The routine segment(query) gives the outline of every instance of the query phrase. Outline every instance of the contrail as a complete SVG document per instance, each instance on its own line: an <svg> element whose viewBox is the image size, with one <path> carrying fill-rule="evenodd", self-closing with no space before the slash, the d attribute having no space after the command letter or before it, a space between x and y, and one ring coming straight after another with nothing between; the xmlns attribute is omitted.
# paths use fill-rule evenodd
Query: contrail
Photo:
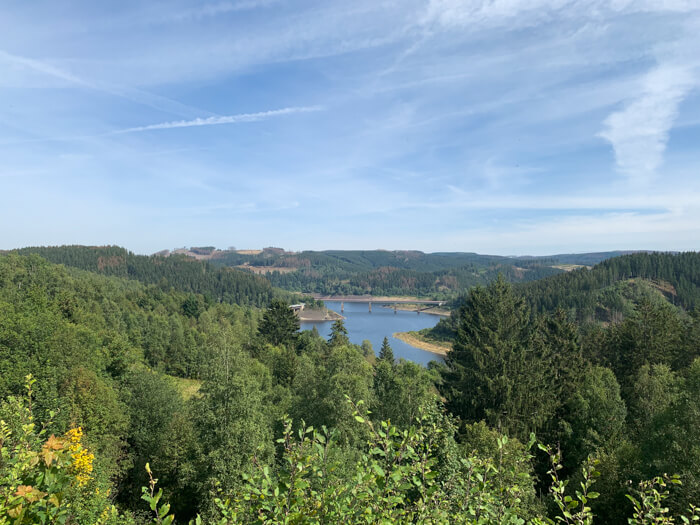
<svg viewBox="0 0 700 525"><path fill-rule="evenodd" d="M121 134L155 130L203 126L231 124L260 121L279 116L291 114L319 111L323 109L321 106L304 106L302 107L291 107L280 109L261 112L224 116L217 116L205 118L198 118L191 120L184 120L167 122L143 126L129 128L112 132L111 134Z"/></svg>

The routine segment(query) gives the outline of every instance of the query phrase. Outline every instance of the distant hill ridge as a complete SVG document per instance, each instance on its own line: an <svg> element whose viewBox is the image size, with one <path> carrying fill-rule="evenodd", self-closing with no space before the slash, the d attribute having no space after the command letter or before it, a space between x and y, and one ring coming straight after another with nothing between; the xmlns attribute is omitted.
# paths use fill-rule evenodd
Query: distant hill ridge
<svg viewBox="0 0 700 525"><path fill-rule="evenodd" d="M273 267L290 267L295 262L298 269L321 262L334 263L341 267L351 266L364 269L386 266L410 269L436 270L454 267L476 262L487 263L520 261L591 266L609 258L636 253L653 253L648 250L633 250L560 254L541 256L504 256L484 254L473 252L433 252L427 253L417 250L324 250L318 251L310 250L298 252L288 251L281 248L271 247L244 250L230 249L221 250L214 247L192 247L158 251L156 255L180 254L199 259L215 260L228 266L237 266L241 265Z"/></svg>
<svg viewBox="0 0 700 525"><path fill-rule="evenodd" d="M73 245L71 246L37 247L22 248L12 251L21 255L37 254L51 262L107 275L133 279L144 283L171 287L177 290L205 295L213 301L244 305L266 306L277 293L266 279L242 271L213 265L208 260L199 261L187 256L175 254L165 257L158 255L147 256L135 254L122 247L114 246L89 246Z"/></svg>
<svg viewBox="0 0 700 525"><path fill-rule="evenodd" d="M613 309L620 307L620 297L612 291L606 294L601 293L618 283L638 279L648 280L650 286L662 292L671 303L689 310L700 307L700 253L696 252L639 252L607 259L597 264L591 269L579 269L563 274L519 285L519 289L525 296L535 309L545 311L557 308L576 309L579 317L594 316L598 307Z"/></svg>

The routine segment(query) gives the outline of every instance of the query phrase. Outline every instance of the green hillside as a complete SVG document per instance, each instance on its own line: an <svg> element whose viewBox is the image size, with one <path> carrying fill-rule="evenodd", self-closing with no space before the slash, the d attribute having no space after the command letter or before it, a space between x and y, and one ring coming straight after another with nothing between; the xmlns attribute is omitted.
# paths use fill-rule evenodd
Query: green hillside
<svg viewBox="0 0 700 525"><path fill-rule="evenodd" d="M239 267L257 272L264 272L265 277L275 286L291 291L327 295L413 295L444 299L454 298L462 291L478 284L486 284L502 272L510 281L519 282L532 280L559 273L563 270L552 267L553 262L547 259L519 259L470 253L425 253L418 251L333 251L289 253L279 249L267 249L257 254L243 254L235 252L217 252L211 259L212 263Z"/></svg>
<svg viewBox="0 0 700 525"><path fill-rule="evenodd" d="M58 247L28 247L13 251L21 255L36 254L54 263L61 264L106 275L134 279L146 284L156 284L162 287L171 287L179 291L202 294L212 301L246 305L265 306L276 294L266 279L238 270L216 266L207 261L198 261L182 255L173 255L168 257L136 255L123 248L114 246L60 246Z"/></svg>
<svg viewBox="0 0 700 525"><path fill-rule="evenodd" d="M202 294L101 273L99 257L120 257L124 252L106 251L97 257L97 272L51 263L37 255L0 254L0 523L26 525L39 523L137 525L149 523L416 523L497 523L541 525L559 523L648 524L637 515L667 516L665 523L691 522L698 513L689 505L700 502L700 411L700 318L682 307L697 291L695 267L697 254L627 256L584 272L551 277L544 297L600 303L607 296L621 314L602 323L581 323L564 311L535 310L520 288L501 278L469 291L454 317L454 345L443 363L426 367L395 359L387 341L377 359L370 349L350 343L343 321L336 322L327 341L312 331L298 332L298 319L285 302L274 298L266 309L211 301ZM169 267L173 283L189 282L191 269L207 268L185 260ZM610 284L593 278L601 266L622 276ZM647 271L646 278L629 276L633 272ZM652 282L649 273L667 277Z"/></svg>
<svg viewBox="0 0 700 525"><path fill-rule="evenodd" d="M599 308L614 312L623 308L623 304L618 302L614 290L606 293L605 289L619 282L634 279L643 279L649 281L653 287L664 291L666 300L690 311L700 305L700 253L696 252L678 253L639 253L608 259L589 269L583 268L535 282L519 285L518 289L526 298L536 311L550 311L557 308L570 309L574 310L578 318L594 317Z"/></svg>

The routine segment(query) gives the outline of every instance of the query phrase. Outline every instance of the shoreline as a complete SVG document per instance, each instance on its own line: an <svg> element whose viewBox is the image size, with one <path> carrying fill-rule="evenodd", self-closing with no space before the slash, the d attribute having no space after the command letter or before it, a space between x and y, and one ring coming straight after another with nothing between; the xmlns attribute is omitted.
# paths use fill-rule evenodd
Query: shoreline
<svg viewBox="0 0 700 525"><path fill-rule="evenodd" d="M437 315L443 317L448 317L451 312L440 305L435 304L431 306L430 302L438 303L438 301L430 299L426 299L413 296L382 296L360 295L338 296L325 296L321 294L315 293L311 296L316 300L336 302L361 302L374 303L383 308L405 311L411 311L433 315ZM428 304L420 302L429 300ZM400 300L400 304L395 302Z"/></svg>
<svg viewBox="0 0 700 525"><path fill-rule="evenodd" d="M442 317L450 317L450 310L442 310L438 308L432 308L430 309L420 310L419 313L424 314L432 315L436 315ZM414 312L418 311L419 305L403 304L397 304L395 308L396 310L405 311L410 311ZM394 305L381 305L382 308L390 309L394 309Z"/></svg>
<svg viewBox="0 0 700 525"><path fill-rule="evenodd" d="M424 299L413 296L383 296L361 295L325 295L313 292L312 297L317 300L332 301L354 300L360 302L374 302L378 303L382 302L403 301L419 301Z"/></svg>
<svg viewBox="0 0 700 525"><path fill-rule="evenodd" d="M342 320L346 319L345 317L332 310L324 309L326 310L303 310L299 312L298 317L300 322L316 322L331 321Z"/></svg>
<svg viewBox="0 0 700 525"><path fill-rule="evenodd" d="M417 335L417 332L410 332L397 332L391 335L394 337L413 347L433 353L445 357L451 348L449 344L445 343L441 344L436 342L429 342L424 340Z"/></svg>

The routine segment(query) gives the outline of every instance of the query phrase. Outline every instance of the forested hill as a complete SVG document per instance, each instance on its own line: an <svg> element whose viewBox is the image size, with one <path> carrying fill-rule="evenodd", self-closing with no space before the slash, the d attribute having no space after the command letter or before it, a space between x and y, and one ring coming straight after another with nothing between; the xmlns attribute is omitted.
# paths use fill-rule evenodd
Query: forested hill
<svg viewBox="0 0 700 525"><path fill-rule="evenodd" d="M503 278L471 290L456 318L457 336L444 364L426 367L395 358L387 339L376 358L370 344L352 345L342 320L335 322L327 341L314 331L298 332L299 320L284 301L274 300L266 310L206 301L203 296L54 264L36 255L0 254L0 523L18 525L49 523L92 525L200 524L259 523L341 524L412 523L606 524L693 523L700 515L700 319L662 302L641 301L626 320L585 330L561 312L532 316L527 304ZM682 485L666 477L664 473L678 474Z"/></svg>
<svg viewBox="0 0 700 525"><path fill-rule="evenodd" d="M98 247L73 245L54 247L28 247L13 251L21 255L37 254L51 262L107 275L134 279L146 284L155 284L172 288L184 292L202 294L212 301L243 305L266 306L276 294L268 280L250 273L214 265L207 261L200 261L181 255L172 255L168 257L137 255L123 248L115 246L102 246Z"/></svg>
<svg viewBox="0 0 700 525"><path fill-rule="evenodd" d="M476 285L489 283L501 272L509 281L519 282L542 278L564 271L554 267L556 261L549 258L517 258L456 252L428 253L417 251L389 251L385 250L351 251L332 250L319 252L309 251L293 253L277 248L270 248L259 251L228 251L212 252L209 256L212 263L237 267L265 275L273 285L290 291L328 295L368 294L375 295L414 295L445 299L456 297L462 291Z"/></svg>
<svg viewBox="0 0 700 525"><path fill-rule="evenodd" d="M689 310L697 308L700 304L700 253L696 252L676 253L639 253L617 257L603 261L590 269L583 268L537 281L520 284L517 290L523 294L535 311L551 311L557 308L574 309L579 319L617 312L622 313L625 306L625 289L635 285L635 279L649 281L645 285L654 287L666 296L668 301Z"/></svg>
<svg viewBox="0 0 700 525"><path fill-rule="evenodd" d="M266 248L257 253L229 251L215 253L213 259L221 263L231 266L246 264L255 267L328 268L352 272L361 272L386 267L429 272L471 265L486 266L507 261L507 257L457 252L428 253L412 250L389 251L385 250L336 250L289 252L275 248Z"/></svg>

